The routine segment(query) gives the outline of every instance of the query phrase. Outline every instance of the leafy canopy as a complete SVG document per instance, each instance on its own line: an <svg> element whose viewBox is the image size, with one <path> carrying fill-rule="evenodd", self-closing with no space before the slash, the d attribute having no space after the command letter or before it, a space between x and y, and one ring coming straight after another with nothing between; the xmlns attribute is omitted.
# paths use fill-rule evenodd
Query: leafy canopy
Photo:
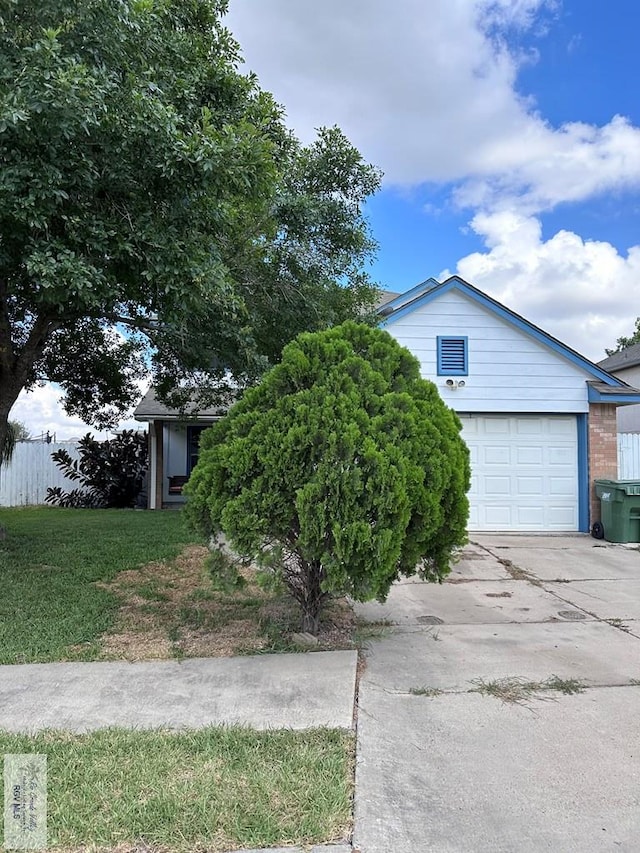
<svg viewBox="0 0 640 853"><path fill-rule="evenodd" d="M611 356L622 351L627 348L640 342L640 317L637 317L635 324L635 328L631 336L623 336L617 339L615 348L605 349L607 356Z"/></svg>
<svg viewBox="0 0 640 853"><path fill-rule="evenodd" d="M268 372L259 386L248 390L222 421L203 433L199 461L185 490L188 495L186 514L192 525L208 535L224 533L234 549L244 558L275 566L302 608L306 630L317 630L319 609L330 594L348 594L358 600L385 599L393 580L416 573L435 581L448 574L452 551L465 541L468 510L469 465L467 448L460 436L460 421L441 399L434 384L420 377L418 361L385 331L350 322L324 332L302 334L285 348L281 363Z"/></svg>
<svg viewBox="0 0 640 853"><path fill-rule="evenodd" d="M257 377L299 330L322 328L362 312L376 295L362 269L374 246L362 215L362 202L379 187L379 173L365 163L338 128L320 130L316 142L304 148L285 127L280 109L252 75L241 75L239 48L222 24L226 0L5 0L0 6L0 448L3 444L8 413L20 390L43 378L58 382L64 390L67 410L100 427L112 425L139 396L137 381L151 367L162 397L176 388L198 387L205 394L230 373L245 381Z"/></svg>

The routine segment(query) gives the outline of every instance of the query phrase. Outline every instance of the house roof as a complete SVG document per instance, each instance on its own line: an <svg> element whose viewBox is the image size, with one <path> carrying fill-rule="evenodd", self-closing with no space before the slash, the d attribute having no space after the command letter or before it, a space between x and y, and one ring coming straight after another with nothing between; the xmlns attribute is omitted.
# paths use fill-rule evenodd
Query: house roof
<svg viewBox="0 0 640 853"><path fill-rule="evenodd" d="M396 292L387 290L378 290L379 295L376 301L376 310L380 310L383 306L395 300L400 295Z"/></svg>
<svg viewBox="0 0 640 853"><path fill-rule="evenodd" d="M640 343L630 346L598 362L598 366L609 372L622 369L635 367L640 365Z"/></svg>
<svg viewBox="0 0 640 853"><path fill-rule="evenodd" d="M598 384L593 389L594 402L604 394L602 388L608 388L606 395L608 402L635 402L631 397L637 396L637 401L640 401L640 392L602 368L499 302L457 276L453 276L440 283L431 277L377 310L381 320L380 326L385 327L450 290L458 290L504 320L529 335L555 352L587 371ZM624 396L624 400L613 399L618 395Z"/></svg>
<svg viewBox="0 0 640 853"><path fill-rule="evenodd" d="M378 307L378 312L381 316L386 317L422 294L440 284L435 278L429 278L402 294L395 294L395 298L382 302ZM391 294L390 290L384 292Z"/></svg>
<svg viewBox="0 0 640 853"><path fill-rule="evenodd" d="M141 421L162 420L166 419L171 420L215 420L225 415L228 410L228 406L221 406L198 409L194 407L185 412L169 407L157 399L153 388L150 388L134 411L134 419Z"/></svg>

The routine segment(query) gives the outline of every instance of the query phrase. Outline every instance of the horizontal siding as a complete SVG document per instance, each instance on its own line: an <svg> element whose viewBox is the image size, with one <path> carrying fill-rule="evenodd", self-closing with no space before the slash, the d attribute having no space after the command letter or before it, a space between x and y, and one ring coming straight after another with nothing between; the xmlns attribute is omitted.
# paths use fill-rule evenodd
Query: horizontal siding
<svg viewBox="0 0 640 853"><path fill-rule="evenodd" d="M423 376L435 382L446 402L459 412L505 412L576 413L588 411L586 380L592 378L588 373L459 292L451 291L389 324L386 330L419 359ZM468 376L464 377L465 386L452 391L446 384L447 377L438 376L436 338L440 336L468 336Z"/></svg>
<svg viewBox="0 0 640 853"><path fill-rule="evenodd" d="M634 366L636 367L618 369L611 372L616 376L628 384L636 388L640 388L640 366Z"/></svg>
<svg viewBox="0 0 640 853"><path fill-rule="evenodd" d="M0 466L0 507L20 506L44 504L48 488L58 486L66 491L78 487L78 483L66 479L51 458L51 453L64 448L74 460L79 458L79 452L76 445L68 443L20 442L16 446L10 463Z"/></svg>
<svg viewBox="0 0 640 853"><path fill-rule="evenodd" d="M628 406L620 406L617 410L617 429L618 433L640 433L640 405L630 405Z"/></svg>

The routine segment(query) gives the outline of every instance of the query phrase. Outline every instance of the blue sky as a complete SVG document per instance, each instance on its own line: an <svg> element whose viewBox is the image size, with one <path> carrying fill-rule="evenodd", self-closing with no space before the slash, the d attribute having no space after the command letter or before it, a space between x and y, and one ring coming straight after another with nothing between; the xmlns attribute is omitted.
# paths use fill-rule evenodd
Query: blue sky
<svg viewBox="0 0 640 853"><path fill-rule="evenodd" d="M227 23L242 47L246 65L285 108L288 122L301 139L311 141L318 126L338 124L367 159L385 170L384 188L366 207L380 249L371 273L384 288L402 291L427 278L457 273L593 360L600 360L619 335L630 333L640 309L640 109L636 83L640 78L640 53L637 48L640 8L629 0L396 0L231 0ZM34 431L49 429L64 437L83 433L82 425L63 416L54 389L48 387L22 397L11 416L27 421Z"/></svg>
<svg viewBox="0 0 640 853"><path fill-rule="evenodd" d="M615 115L627 116L636 127L640 122L640 103L635 83L639 78L640 60L637 48L637 27L640 17L640 9L628 0L621 0L612 7L602 1L566 0L562 4L542 5L527 29L508 29L502 33L512 51L523 51L528 57L519 68L513 89L521 98L532 99L532 108L551 125L560 126L569 120L603 126ZM455 270L458 259L473 251L482 251L483 241L468 226L469 210L456 210L446 204L453 185L431 183L402 192L389 186L369 204L368 213L380 246L379 257L374 269L376 276L392 288L405 289L406 284L425 277L425 263L437 270ZM547 240L561 229L568 229L585 239L608 241L621 253L639 242L640 201L637 183L630 183L628 188L590 197L577 204L560 204L540 216L543 238ZM595 347L591 357L600 357Z"/></svg>
<svg viewBox="0 0 640 853"><path fill-rule="evenodd" d="M635 41L640 12L631 0L607 3L584 0L398 0L392 6L379 0L325 0L321 4L276 0L231 0L228 23L242 46L247 65L286 108L289 122L303 139L312 139L314 126L338 123L366 157L385 171L384 189L368 206L371 227L381 246L372 272L385 288L401 291L426 278L456 272L596 361L619 335L630 332L640 306L629 299L640 277L638 214L640 206L640 119L636 89L640 61Z"/></svg>

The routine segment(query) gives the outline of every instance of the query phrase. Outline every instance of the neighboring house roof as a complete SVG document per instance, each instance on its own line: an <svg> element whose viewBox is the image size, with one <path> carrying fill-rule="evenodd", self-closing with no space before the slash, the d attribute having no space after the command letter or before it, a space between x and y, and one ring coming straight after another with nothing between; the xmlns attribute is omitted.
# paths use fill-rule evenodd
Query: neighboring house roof
<svg viewBox="0 0 640 853"><path fill-rule="evenodd" d="M402 294L397 295L393 298L381 304L378 309L378 313L383 317L387 317L394 311L407 304L415 298L421 295L440 284L435 278L429 278Z"/></svg>
<svg viewBox="0 0 640 853"><path fill-rule="evenodd" d="M640 343L630 346L598 362L598 366L609 372L635 367L640 365Z"/></svg>
<svg viewBox="0 0 640 853"><path fill-rule="evenodd" d="M213 420L224 416L228 410L228 406L220 406L201 409L192 409L183 413L167 406L156 398L154 389L150 388L134 411L134 418L139 421L163 420L168 419L173 420L206 419Z"/></svg>
<svg viewBox="0 0 640 853"><path fill-rule="evenodd" d="M381 318L381 326L385 327L400 318L451 290L458 290L504 320L530 335L538 341L587 371L595 381L590 383L589 395L592 402L625 402L640 401L640 392L602 368L499 302L457 276L452 276L442 282L430 278L383 306L378 312Z"/></svg>
<svg viewBox="0 0 640 853"><path fill-rule="evenodd" d="M396 299L396 298L401 295L396 292L385 290L378 290L379 295L376 304L376 310L380 310L383 306Z"/></svg>

